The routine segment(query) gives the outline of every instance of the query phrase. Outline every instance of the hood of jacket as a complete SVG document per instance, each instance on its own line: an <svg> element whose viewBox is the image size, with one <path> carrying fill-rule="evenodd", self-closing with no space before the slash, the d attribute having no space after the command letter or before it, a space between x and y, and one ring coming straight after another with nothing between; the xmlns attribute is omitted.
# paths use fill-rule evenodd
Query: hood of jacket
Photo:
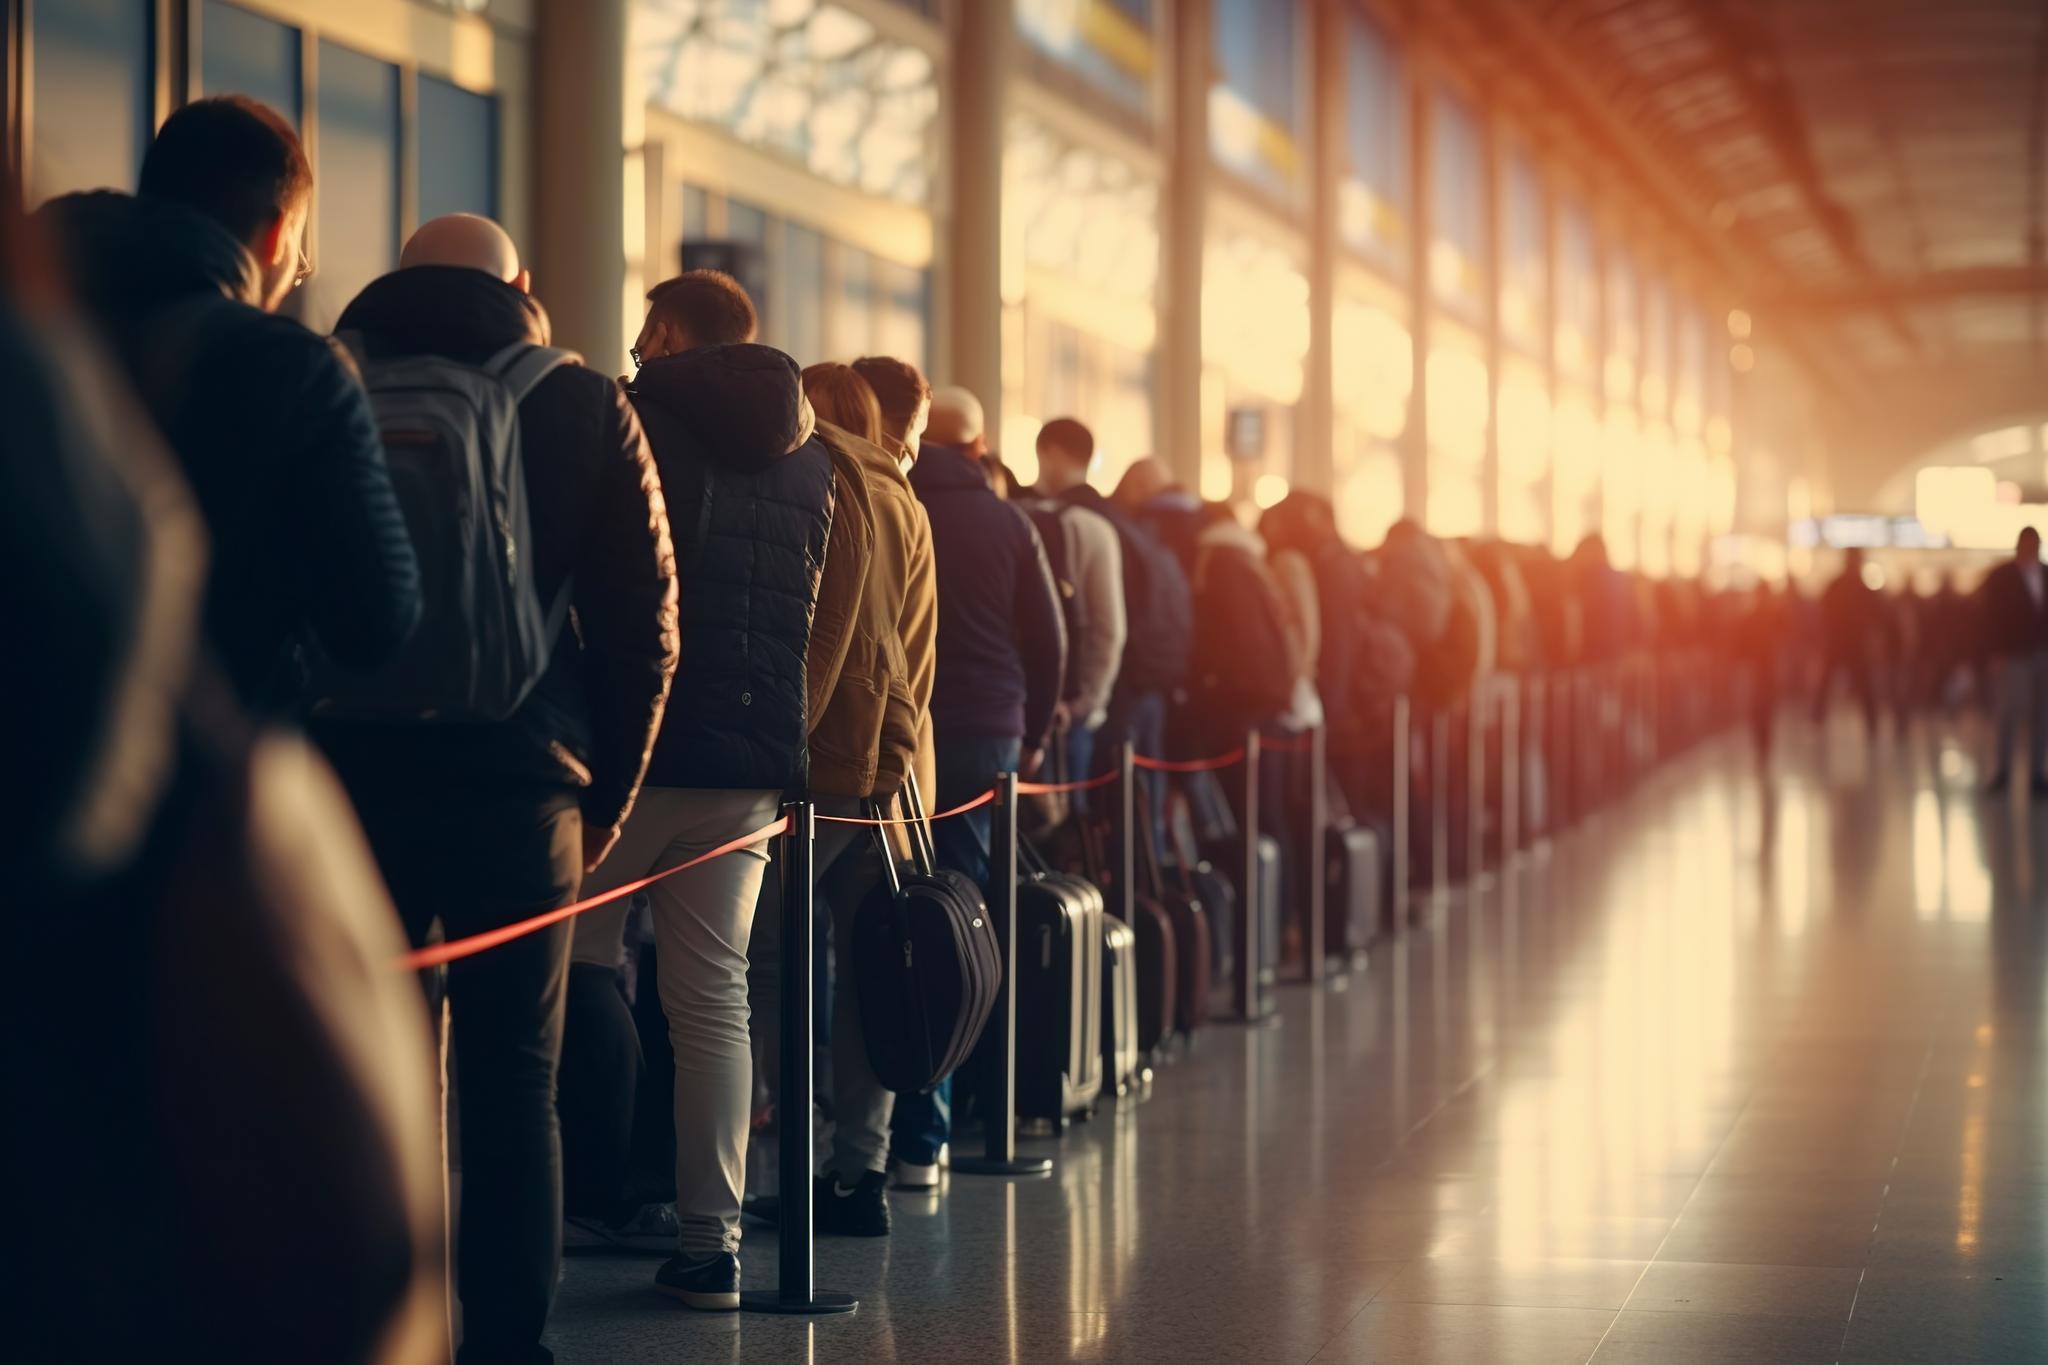
<svg viewBox="0 0 2048 1365"><path fill-rule="evenodd" d="M42 207L36 216L49 227L48 238L60 248L74 290L103 319L143 318L175 299L209 291L248 305L257 305L262 285L256 261L222 226L196 211L170 200L103 190L61 196Z"/></svg>
<svg viewBox="0 0 2048 1365"><path fill-rule="evenodd" d="M640 371L631 390L636 403L657 408L677 421L707 457L738 473L758 472L799 450L815 431L815 415L801 388L800 369L791 357L769 346L747 343L702 348L648 362Z"/></svg>
<svg viewBox="0 0 2048 1365"><path fill-rule="evenodd" d="M546 312L533 297L483 271L456 266L418 266L387 273L368 284L344 310L334 329L339 334L362 333L373 354L385 345L409 353L429 353L467 362L480 362L515 342L549 345L552 330Z"/></svg>
<svg viewBox="0 0 2048 1365"><path fill-rule="evenodd" d="M1266 542L1255 532L1233 519L1216 521L1201 531L1197 539L1198 546L1203 549L1234 548L1242 551L1262 562L1267 558Z"/></svg>
<svg viewBox="0 0 2048 1365"><path fill-rule="evenodd" d="M987 474L977 457L963 447L924 442L910 476L912 484L922 493L954 491L972 491L993 492Z"/></svg>

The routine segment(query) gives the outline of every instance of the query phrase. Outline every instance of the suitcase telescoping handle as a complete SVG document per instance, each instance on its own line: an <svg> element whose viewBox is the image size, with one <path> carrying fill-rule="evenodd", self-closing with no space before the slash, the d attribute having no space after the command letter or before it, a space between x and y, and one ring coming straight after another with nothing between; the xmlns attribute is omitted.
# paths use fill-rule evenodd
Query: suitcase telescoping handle
<svg viewBox="0 0 2048 1365"><path fill-rule="evenodd" d="M884 824L877 824L871 828L884 871L884 876L892 897L900 901L903 893L896 854L888 835L888 827ZM862 800L862 812L867 819L878 821L888 820L895 802L885 804L870 798Z"/></svg>
<svg viewBox="0 0 2048 1365"><path fill-rule="evenodd" d="M935 842L924 805L917 777L914 771L906 774L905 783L900 796L904 803L914 864L921 875L929 877L936 874L936 851Z"/></svg>

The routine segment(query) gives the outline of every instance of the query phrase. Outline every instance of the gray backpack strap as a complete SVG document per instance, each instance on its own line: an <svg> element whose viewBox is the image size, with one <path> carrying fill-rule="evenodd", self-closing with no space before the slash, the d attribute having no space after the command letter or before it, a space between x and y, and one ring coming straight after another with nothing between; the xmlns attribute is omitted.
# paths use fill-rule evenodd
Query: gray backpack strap
<svg viewBox="0 0 2048 1365"><path fill-rule="evenodd" d="M481 368L507 387L515 403L520 402L553 370L565 364L582 364L582 357L575 352L524 342L519 342L508 346L490 358Z"/></svg>

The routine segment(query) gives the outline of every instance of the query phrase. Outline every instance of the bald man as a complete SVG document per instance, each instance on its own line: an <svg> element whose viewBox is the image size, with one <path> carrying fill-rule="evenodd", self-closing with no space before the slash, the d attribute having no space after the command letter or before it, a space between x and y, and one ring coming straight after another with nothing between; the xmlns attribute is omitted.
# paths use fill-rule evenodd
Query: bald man
<svg viewBox="0 0 2048 1365"><path fill-rule="evenodd" d="M400 269L435 266L466 268L481 271L513 286L523 294L531 292L531 273L522 267L516 244L503 227L491 219L468 213L456 213L435 218L421 225L402 247Z"/></svg>
<svg viewBox="0 0 2048 1365"><path fill-rule="evenodd" d="M522 705L502 723L323 721L314 730L348 785L410 936L422 943L438 918L450 939L490 929L575 900L585 873L602 861L634 801L666 699L678 649L673 555L657 475L636 414L613 381L571 360L543 376L519 403L519 458L530 514L529 560L542 604L574 606L576 629L558 629L548 670ZM564 1186L554 1104L570 987L568 923L451 965L447 981L462 1078L459 1094L465 1197L457 1279L465 1323L464 1360L546 1359L540 1342L558 1270ZM507 233L485 218L459 214L425 223L405 246L400 269L370 283L342 314L337 331L358 351L374 401L387 365L446 365L451 373L492 372L549 341L549 324ZM419 544L428 564L454 559L458 546ZM470 626L436 619L431 605L421 633ZM412 509L416 537L436 524ZM614 1014L624 1006L607 980Z"/></svg>

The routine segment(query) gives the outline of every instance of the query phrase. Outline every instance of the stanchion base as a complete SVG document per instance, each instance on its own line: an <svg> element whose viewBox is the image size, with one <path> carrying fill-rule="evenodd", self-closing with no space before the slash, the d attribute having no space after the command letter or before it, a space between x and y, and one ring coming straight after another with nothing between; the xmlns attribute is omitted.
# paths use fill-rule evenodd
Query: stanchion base
<svg viewBox="0 0 2048 1365"><path fill-rule="evenodd" d="M1049 1175L1054 1167L1051 1158L1027 1157L1004 1159L981 1156L977 1157L953 1157L948 1168L952 1174L1009 1177L1033 1177Z"/></svg>
<svg viewBox="0 0 2048 1365"><path fill-rule="evenodd" d="M814 1291L809 1299L784 1298L780 1290L743 1291L740 1297L741 1311L776 1315L819 1316L851 1314L857 1310L860 1302L853 1295L830 1291Z"/></svg>

